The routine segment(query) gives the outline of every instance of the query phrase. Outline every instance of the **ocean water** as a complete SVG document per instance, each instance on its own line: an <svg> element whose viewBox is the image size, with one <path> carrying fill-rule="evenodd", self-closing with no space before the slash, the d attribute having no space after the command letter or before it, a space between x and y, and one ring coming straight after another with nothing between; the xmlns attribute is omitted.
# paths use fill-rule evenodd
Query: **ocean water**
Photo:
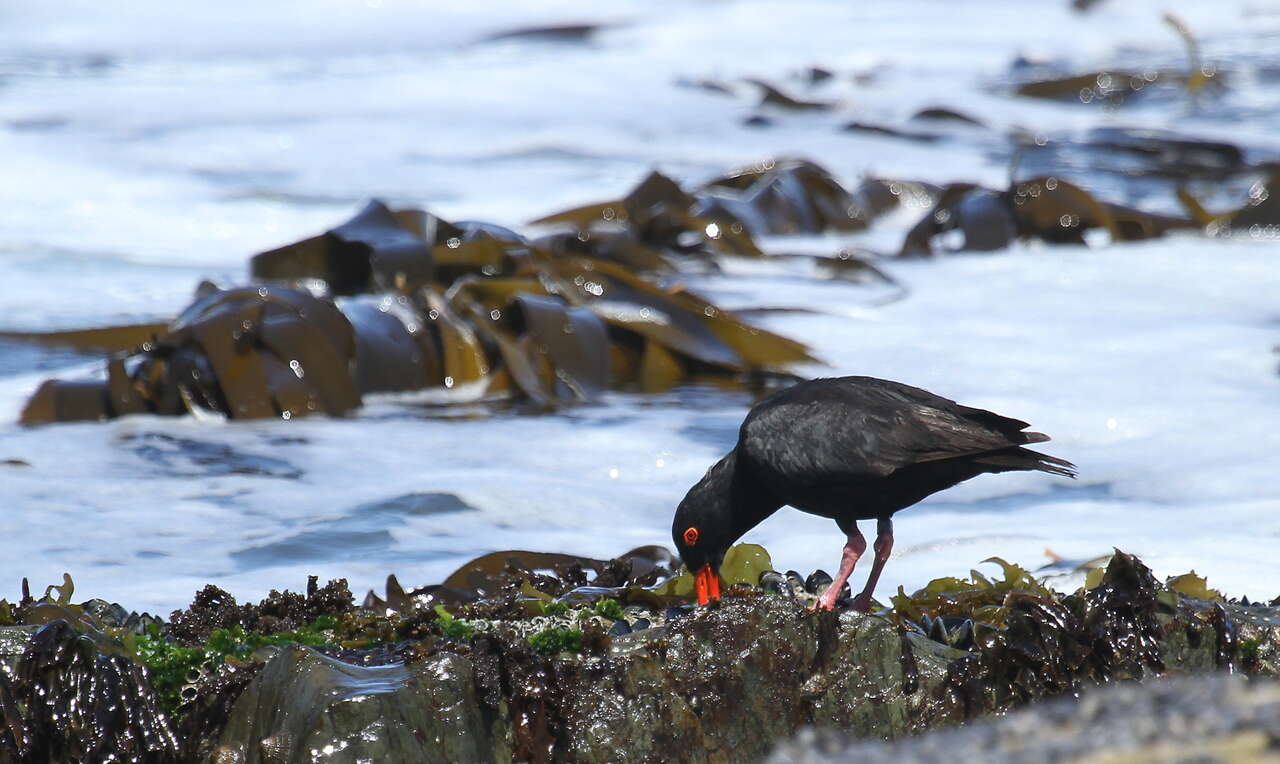
<svg viewBox="0 0 1280 764"><path fill-rule="evenodd" d="M124 8L55 0L0 9L0 210L0 329L58 329L170 317L187 303L198 280L244 281L250 254L335 226L371 196L512 226L573 204L618 197L654 167L691 184L768 156L809 156L852 185L865 176L1007 184L1010 131L1057 136L1108 126L1163 128L1239 142L1256 155L1280 154L1275 58L1280 51L1280 2L1108 0L1082 16L1063 2L905 0L894 4L735 1L638 3L232 2L205 9L141 0ZM1054 438L1044 449L1079 465L1079 480L1022 474L979 477L896 516L897 546L877 593L963 572L994 555L1035 567L1054 554L1082 560L1119 548L1137 553L1162 576L1196 569L1223 591L1255 597L1280 595L1274 551L1280 543L1280 270L1275 240L1181 235L1138 244L1053 247L1023 243L997 253L881 263L899 288L817 280L791 263L730 262L718 276L689 276L689 285L731 308L804 306L812 311L764 313L761 324L810 344L823 363L801 373L887 376L1026 420ZM644 543L669 543L670 514L686 490L733 442L749 396L688 387L656 398L621 394L550 416L445 417L421 395L377 396L351 419L232 423L148 417L23 429L15 421L23 402L43 378L95 373L98 359L0 343L0 596L15 597L23 575L38 589L72 573L79 597L100 596L143 611L168 612L210 581L244 599L305 585L306 575L348 578L358 595L394 572L406 586L436 582L470 556L510 547L610 556ZM1202 58L1230 76L1226 93L1195 103L1171 88L1119 108L1011 97L1014 59L1047 61L1067 71L1185 66L1185 48L1161 17L1174 10L1198 38ZM779 568L834 569L843 539L830 521L784 509L744 538L768 546ZM951 106L990 125L926 145L837 129L851 120L899 125L924 106ZM893 251L922 210L908 209L855 236L769 237L768 250L828 252L846 244ZM763 77L802 97L837 102L835 111L790 114L757 110L748 77ZM582 43L491 37L525 25L601 23ZM840 75L809 90L796 75L817 64ZM679 84L700 78L727 82L733 97ZM1086 175L1101 192L1122 201L1125 184ZM767 130L742 124L758 111L774 119Z"/></svg>

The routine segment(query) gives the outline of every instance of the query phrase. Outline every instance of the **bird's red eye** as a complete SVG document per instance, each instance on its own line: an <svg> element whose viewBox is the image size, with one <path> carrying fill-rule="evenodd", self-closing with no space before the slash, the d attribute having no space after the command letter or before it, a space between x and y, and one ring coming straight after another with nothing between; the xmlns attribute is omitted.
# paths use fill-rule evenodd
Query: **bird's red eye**
<svg viewBox="0 0 1280 764"><path fill-rule="evenodd" d="M699 530L695 527L688 527L683 534L683 539L686 545L690 546L694 546L697 544L699 537Z"/></svg>

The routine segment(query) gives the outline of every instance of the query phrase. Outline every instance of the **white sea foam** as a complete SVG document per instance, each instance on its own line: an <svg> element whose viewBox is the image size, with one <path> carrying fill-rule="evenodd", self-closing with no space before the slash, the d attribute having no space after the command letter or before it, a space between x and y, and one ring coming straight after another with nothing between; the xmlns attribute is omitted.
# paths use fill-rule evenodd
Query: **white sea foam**
<svg viewBox="0 0 1280 764"><path fill-rule="evenodd" d="M810 155L853 184L862 172L926 180L1006 183L1003 130L1048 132L1102 125L1169 127L1258 142L1278 127L1275 97L1255 72L1280 45L1276 3L1112 2L1079 16L1065 2L692 4L483 3L330 3L235 3L206 9L155 2L28 4L0 24L0 148L11 183L0 184L0 303L7 328L52 328L172 316L200 278L242 280L248 254L331 227L372 195L511 225L567 205L618 196L654 165L690 182L769 155ZM1093 557L1115 546L1139 553L1163 575L1195 568L1228 592L1275 597L1280 389L1272 347L1280 341L1280 275L1272 243L1182 237L1091 249L1019 245L1003 253L884 265L906 291L813 280L791 263L729 263L724 276L689 278L691 286L730 306L805 306L820 313L769 313L766 326L810 343L826 364L807 373L884 375L1026 420L1055 439L1043 449L1080 465L1079 481L1024 474L979 477L897 516L897 551L879 593L964 571L992 554L1035 566L1046 547L1066 557ZM0 580L12 596L21 575L40 587L71 571L82 594L164 612L212 580L243 598L303 585L307 574L348 577L360 592L394 570L406 584L435 582L467 557L516 546L610 556L642 543L668 543L671 511L686 490L732 443L748 397L690 390L654 399L622 395L559 415L452 420L424 417L420 396L378 396L354 419L235 423L142 417L23 430L11 422L45 371L0 376L0 459L25 459L31 467L0 465L6 530L0 537ZM1022 53L1078 67L1182 65L1183 48L1159 17L1172 7L1200 37L1204 56L1236 65L1235 89L1207 109L1159 100L1114 111L1007 97L1007 64ZM744 127L750 102L674 85L677 78L764 76L809 97L840 101L837 113L777 116L770 130ZM785 509L746 538L768 545L780 567L833 568L841 541L831 522ZM946 105L984 118L996 131L926 146L837 130L850 119L896 123L928 105ZM612 24L584 46L475 41L513 26L595 20ZM892 250L919 211L898 213L861 236L769 240L775 251L829 251L844 242ZM480 511L438 515L362 514L359 506L420 491L454 493ZM810 64L875 75L863 85L844 78L809 93L785 76Z"/></svg>

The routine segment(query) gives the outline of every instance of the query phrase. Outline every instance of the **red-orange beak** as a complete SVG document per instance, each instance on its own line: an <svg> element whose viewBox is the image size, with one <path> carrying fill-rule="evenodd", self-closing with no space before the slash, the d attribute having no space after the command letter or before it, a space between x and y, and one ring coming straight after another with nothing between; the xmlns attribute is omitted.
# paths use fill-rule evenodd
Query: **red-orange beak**
<svg viewBox="0 0 1280 764"><path fill-rule="evenodd" d="M699 605L705 605L711 600L720 600L719 578L715 570L710 564L706 564L695 573L695 588Z"/></svg>

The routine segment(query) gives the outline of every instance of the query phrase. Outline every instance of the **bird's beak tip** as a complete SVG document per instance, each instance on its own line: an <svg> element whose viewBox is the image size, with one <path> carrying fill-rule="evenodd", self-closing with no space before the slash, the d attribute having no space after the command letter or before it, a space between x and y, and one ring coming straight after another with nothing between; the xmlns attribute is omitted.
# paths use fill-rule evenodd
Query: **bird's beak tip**
<svg viewBox="0 0 1280 764"><path fill-rule="evenodd" d="M712 600L720 600L719 578L713 566L707 563L695 572L695 588L699 605L705 605Z"/></svg>

